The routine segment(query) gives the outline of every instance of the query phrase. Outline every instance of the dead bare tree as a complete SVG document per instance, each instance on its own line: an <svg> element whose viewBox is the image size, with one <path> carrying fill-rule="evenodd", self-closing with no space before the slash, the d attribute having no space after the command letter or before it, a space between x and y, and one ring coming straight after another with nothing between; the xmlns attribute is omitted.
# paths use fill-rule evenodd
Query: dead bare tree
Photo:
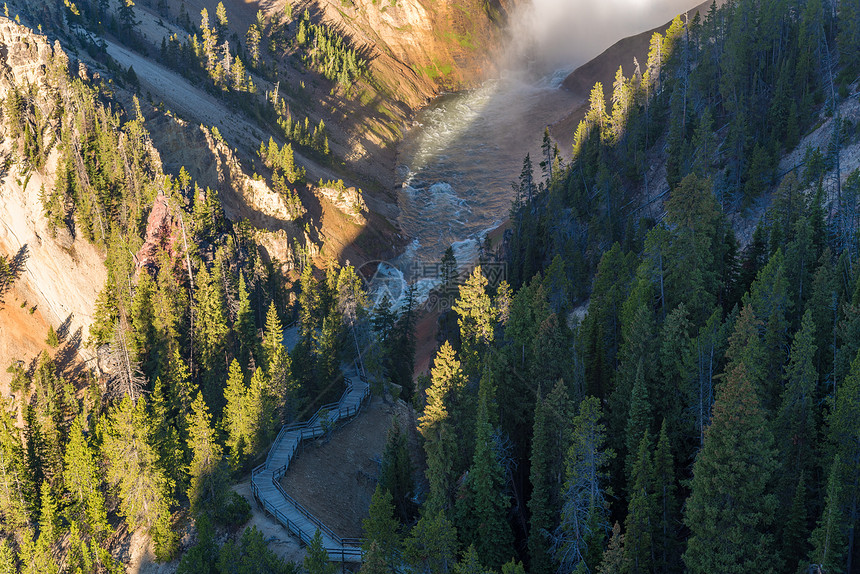
<svg viewBox="0 0 860 574"><path fill-rule="evenodd" d="M109 345L107 357L107 369L110 376L108 383L108 392L113 396L118 397L127 396L135 403L146 387L146 379L141 370L135 352L129 345L127 320L122 316L116 323L113 337Z"/></svg>

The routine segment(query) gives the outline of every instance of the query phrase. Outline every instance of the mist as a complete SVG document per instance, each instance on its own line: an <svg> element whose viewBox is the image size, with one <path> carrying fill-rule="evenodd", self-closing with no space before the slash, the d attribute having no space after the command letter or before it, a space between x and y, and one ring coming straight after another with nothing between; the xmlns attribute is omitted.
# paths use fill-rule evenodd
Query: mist
<svg viewBox="0 0 860 574"><path fill-rule="evenodd" d="M620 39L663 25L677 15L695 7L701 0L533 0L512 19L514 44L513 49L520 54L548 65L576 67L590 60Z"/></svg>

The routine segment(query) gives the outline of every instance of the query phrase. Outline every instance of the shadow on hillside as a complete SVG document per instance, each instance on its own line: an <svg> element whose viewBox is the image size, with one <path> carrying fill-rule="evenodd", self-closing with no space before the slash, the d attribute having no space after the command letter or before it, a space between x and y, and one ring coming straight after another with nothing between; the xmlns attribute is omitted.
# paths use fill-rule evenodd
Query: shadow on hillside
<svg viewBox="0 0 860 574"><path fill-rule="evenodd" d="M57 373L67 380L76 380L85 374L85 365L80 359L78 355L82 342L82 329L79 327L68 339L64 341L54 357Z"/></svg>
<svg viewBox="0 0 860 574"><path fill-rule="evenodd" d="M20 276L23 272L26 262L29 256L29 248L25 243L12 258L3 258L0 262L0 303L2 303L4 295L12 285Z"/></svg>

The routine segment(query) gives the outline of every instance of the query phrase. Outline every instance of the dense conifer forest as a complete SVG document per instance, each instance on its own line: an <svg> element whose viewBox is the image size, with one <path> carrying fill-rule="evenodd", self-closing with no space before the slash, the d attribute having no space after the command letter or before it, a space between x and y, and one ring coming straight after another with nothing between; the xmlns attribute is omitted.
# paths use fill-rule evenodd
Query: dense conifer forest
<svg viewBox="0 0 860 574"><path fill-rule="evenodd" d="M525 158L510 213L510 234L460 278L451 250L442 258L443 285L455 303L438 320L441 341L428 374L414 373L415 329L421 310L413 288L396 312L388 299L372 302L356 269L303 252L292 277L261 256L254 227L226 219L217 193L196 184L185 169L171 177L153 156L140 107L124 113L107 83L72 74L63 51L56 50L47 79L55 89L46 97L14 92L2 103L3 121L21 159L39 170L54 147L60 150L57 185L40 196L54 233L79 233L105 253L108 279L98 299L87 345L98 353L99 371L71 374L50 354L11 365L13 398L0 405L0 572L123 572L111 549L119 532L148 532L158 561L176 563L177 572L270 572L334 574L318 531L302 564L279 560L257 528L243 529L252 507L230 487L262 460L282 424L303 420L343 391L342 365L361 357L375 394L414 406L424 458L413 456L397 423L390 429L364 531L362 572L469 573L857 573L860 569L860 277L858 269L860 170L843 179L840 150L859 141L860 123L845 113L860 75L860 8L855 1L731 0L653 34L647 61L619 67L613 86L595 85L568 163L546 133L541 158ZM164 58L222 91L254 92L238 58L229 77L215 56L221 13L212 25L204 13L198 38L164 43ZM334 32L302 15L297 19L304 64L344 86L366 73L366 62ZM154 202L163 202L174 226L145 266L136 261ZM289 145L260 145L259 158L285 186L303 178ZM327 157L325 125L315 128L278 113L287 140ZM827 146L805 148L802 162L782 171L779 161L826 121L833 125ZM759 214L754 233L740 237L734 225L740 212ZM649 166L666 160L665 189L648 184ZM14 262L0 257L0 298L16 272ZM259 31L248 31L246 61L257 68ZM46 343L57 348L68 336L50 329ZM485 270L505 266L505 281Z"/></svg>

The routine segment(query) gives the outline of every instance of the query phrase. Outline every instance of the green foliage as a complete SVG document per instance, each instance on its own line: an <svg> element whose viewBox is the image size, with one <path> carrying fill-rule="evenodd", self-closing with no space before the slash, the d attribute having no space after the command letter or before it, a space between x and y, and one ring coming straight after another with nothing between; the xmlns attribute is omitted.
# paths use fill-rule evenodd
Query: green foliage
<svg viewBox="0 0 860 574"><path fill-rule="evenodd" d="M413 468L407 442L407 435L401 431L399 420L395 417L388 432L385 448L383 452L378 485L382 489L390 493L399 519L405 522L411 517L413 509L412 497L414 493L415 487L412 474Z"/></svg>
<svg viewBox="0 0 860 574"><path fill-rule="evenodd" d="M195 340L207 403L219 407L223 404L219 391L223 384L223 376L225 372L224 357L229 329L223 287L223 277L220 265L216 264L211 275L203 265L195 278L196 293L195 298L197 317L195 331Z"/></svg>
<svg viewBox="0 0 860 574"><path fill-rule="evenodd" d="M64 456L64 479L66 490L73 496L74 504L70 511L71 516L83 515L80 524L85 524L91 534L98 539L110 532L104 495L101 489L102 477L96 453L85 437L85 420L79 415L72 424Z"/></svg>
<svg viewBox="0 0 860 574"><path fill-rule="evenodd" d="M41 498L39 528L39 538L44 538L44 542L50 545L56 542L60 533L58 521L59 520L57 503L48 481L43 481L41 489Z"/></svg>
<svg viewBox="0 0 860 574"><path fill-rule="evenodd" d="M149 441L152 433L145 406L145 401L141 398L135 404L126 395L102 426L102 451L107 461L107 480L117 493L120 501L119 509L131 530L144 527L150 530L155 543L157 557L161 560L167 560L174 554L178 538L170 523L170 510L174 503L171 494L171 485L158 466L158 454Z"/></svg>
<svg viewBox="0 0 860 574"><path fill-rule="evenodd" d="M378 484L370 502L369 516L363 520L362 528L365 540L362 546L363 551L367 553L373 549L381 560L388 564L394 563L399 551L401 543L399 532L400 523L394 516L394 507L391 493Z"/></svg>
<svg viewBox="0 0 860 574"><path fill-rule="evenodd" d="M189 422L187 445L192 457L187 470L189 477L188 497L191 502L191 509L198 513L210 508L216 509L224 502L227 486L227 478L223 463L222 448L217 440L207 405L199 391L191 407L192 411Z"/></svg>
<svg viewBox="0 0 860 574"><path fill-rule="evenodd" d="M293 564L284 562L268 548L263 534L255 525L244 530L239 540L226 542L220 549L217 564L217 571L223 574L229 573L242 574L297 574L298 568Z"/></svg>
<svg viewBox="0 0 860 574"><path fill-rule="evenodd" d="M321 533L319 529L317 529L314 536L308 545L303 564L304 570L307 574L335 574L337 569L336 565L330 562L328 554L323 545L323 541Z"/></svg>
<svg viewBox="0 0 860 574"><path fill-rule="evenodd" d="M483 275L480 266L476 266L472 274L459 289L459 297L451 308L457 314L466 372L474 375L480 366L479 353L488 345L493 342L498 311L493 307L491 298L487 292L488 279Z"/></svg>
<svg viewBox="0 0 860 574"><path fill-rule="evenodd" d="M8 541L4 539L5 540L0 541L0 574L14 574L18 572L16 552Z"/></svg>
<svg viewBox="0 0 860 574"><path fill-rule="evenodd" d="M33 482L34 476L28 471L21 442L21 436L12 419L6 411L6 402L1 402L0 407L0 482L0 515L3 519L3 524L13 529L21 529L29 522L31 511L35 502L35 486Z"/></svg>
<svg viewBox="0 0 860 574"><path fill-rule="evenodd" d="M834 459L829 472L825 497L825 504L814 531L811 536L810 542L813 547L809 562L813 565L819 565L824 571L838 572L842 570L847 544L845 533L845 517L841 503L844 493L839 476L842 462L837 455Z"/></svg>
<svg viewBox="0 0 860 574"><path fill-rule="evenodd" d="M651 454L652 442L647 431L642 436L631 471L629 483L630 497L626 522L624 551L632 573L636 574L653 571L655 554L654 541L659 512L657 506L654 470Z"/></svg>
<svg viewBox="0 0 860 574"><path fill-rule="evenodd" d="M372 542L369 547L365 552L362 558L362 565L359 571L363 574L386 574L390 571L390 567L383 557L376 542Z"/></svg>
<svg viewBox="0 0 860 574"><path fill-rule="evenodd" d="M349 88L354 82L367 73L368 65L365 59L361 57L355 48L350 46L347 40L336 31L322 23L316 24L310 21L307 11L299 19L298 28L295 39L298 46L303 49L302 60L309 67L317 71L330 80L336 82L343 88Z"/></svg>
<svg viewBox="0 0 860 574"><path fill-rule="evenodd" d="M777 465L773 437L758 397L759 393L747 372L745 364L740 361L730 369L720 388L711 425L705 433L705 442L693 468L692 492L686 506L685 521L692 532L683 558L689 572L747 572L751 568L761 572L780 572L781 562L775 546L774 531L778 501L774 493L774 481ZM733 544L723 544L724 540L737 541Z"/></svg>
<svg viewBox="0 0 860 574"><path fill-rule="evenodd" d="M620 525L616 522L613 528L609 543L604 553L598 570L598 574L624 574L631 571L631 567L625 547L625 535L621 533Z"/></svg>
<svg viewBox="0 0 860 574"><path fill-rule="evenodd" d="M430 510L416 524L404 544L404 560L421 574L447 574L453 570L456 561L457 533L453 525L445 516L444 512Z"/></svg>
<svg viewBox="0 0 860 574"><path fill-rule="evenodd" d="M580 403L579 412L573 421L572 442L567 454L564 490L560 524L556 531L554 547L555 558L565 568L571 570L596 568L600 561L604 537L608 527L608 508L606 483L607 477L606 466L614 456L614 452L606 448L606 430L601 421L602 415L599 398L587 397Z"/></svg>
<svg viewBox="0 0 860 574"><path fill-rule="evenodd" d="M495 403L492 396L493 391L489 382L483 379L479 393L473 462L466 482L467 496L458 500L458 514L462 512L462 504L466 505L467 520L459 531L462 540L475 548L484 562L490 568L499 568L513 556L513 534L507 521L510 499L505 489L506 481L505 471L496 446L492 421L494 417Z"/></svg>
<svg viewBox="0 0 860 574"><path fill-rule="evenodd" d="M465 382L456 353L446 341L437 354L432 372L432 385L427 391L427 402L422 415L419 420L419 430L424 438L428 464L427 478L430 483L430 492L427 505L438 510L450 507L450 494L453 465L454 445L454 428L449 417L449 406L452 401L450 395L458 392Z"/></svg>

